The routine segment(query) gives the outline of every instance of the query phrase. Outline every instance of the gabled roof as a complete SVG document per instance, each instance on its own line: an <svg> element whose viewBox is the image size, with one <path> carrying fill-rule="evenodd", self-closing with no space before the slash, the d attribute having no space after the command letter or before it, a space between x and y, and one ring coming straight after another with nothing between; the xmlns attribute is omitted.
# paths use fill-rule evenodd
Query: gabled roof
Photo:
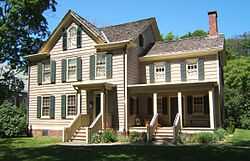
<svg viewBox="0 0 250 161"><path fill-rule="evenodd" d="M139 34L145 30L147 26L153 24L152 27L156 37L160 35L156 24L155 18L150 18L132 22L121 24L119 25L103 27L99 28L94 25L70 9L67 14L64 17L59 24L55 29L48 39L41 48L39 52L40 53L48 53L51 48L53 47L60 37L61 35L62 30L68 26L73 22L74 22L81 26L85 32L97 42L97 44L101 44L110 42L114 42L128 40L132 40L136 38Z"/></svg>
<svg viewBox="0 0 250 161"><path fill-rule="evenodd" d="M224 36L221 35L212 37L211 36L201 37L190 38L182 39L174 41L166 42L160 41L156 42L146 55L143 57L150 57L163 55L165 56L169 56L174 55L179 53L196 52L209 50L216 49L222 50L224 47Z"/></svg>
<svg viewBox="0 0 250 161"><path fill-rule="evenodd" d="M117 25L102 27L103 28L99 28L99 30L103 31L110 42L121 41L126 40L130 40L135 38L147 28L151 23L155 21L155 18L146 18L148 19L144 19L136 21L126 23Z"/></svg>

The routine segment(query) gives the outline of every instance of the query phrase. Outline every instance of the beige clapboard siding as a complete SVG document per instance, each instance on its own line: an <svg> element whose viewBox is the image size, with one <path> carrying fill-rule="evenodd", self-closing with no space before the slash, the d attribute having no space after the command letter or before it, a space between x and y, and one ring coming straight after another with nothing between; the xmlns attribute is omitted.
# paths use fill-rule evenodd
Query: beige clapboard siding
<svg viewBox="0 0 250 161"><path fill-rule="evenodd" d="M210 56L205 57L204 64L204 69L205 81L217 81L217 72L218 61L217 57L214 55ZM171 64L171 82L177 82L175 83L181 82L180 64L183 61L181 60L172 60L174 61L169 61ZM147 64L146 67L146 77L147 83L150 83L149 66L149 64Z"/></svg>
<svg viewBox="0 0 250 161"><path fill-rule="evenodd" d="M138 58L140 56L144 49L141 47L139 47L139 39L137 38L134 42L136 45L136 47L129 49L128 54L128 59L127 64L128 62L127 75L128 85L132 84L136 84L140 83L141 78L140 77L140 66ZM142 33L144 40L144 48L146 47L153 42L154 42L154 36L152 33L152 29L150 26Z"/></svg>
<svg viewBox="0 0 250 161"><path fill-rule="evenodd" d="M31 66L30 75L30 88L29 111L29 124L35 129L63 129L64 127L69 125L72 120L61 120L61 95L73 93L77 93L72 86L73 82L61 83L61 60L71 58L81 57L82 61L82 82L89 81L89 56L96 53L94 45L96 44L86 33L82 32L82 48L78 49L69 49L65 51L62 50L62 38L60 38L54 47L50 52L50 59L56 61L56 83L54 84L37 85L37 65ZM117 88L117 92L118 116L118 121L116 123L121 131L124 127L124 91L123 58L123 54L114 54L113 57L113 78L105 81L115 84ZM44 95L54 95L56 99L55 102L55 120L45 119L36 119L37 111L37 96L42 96ZM87 113L86 95L86 91L82 90L81 92L82 98L82 105L81 110L83 114Z"/></svg>

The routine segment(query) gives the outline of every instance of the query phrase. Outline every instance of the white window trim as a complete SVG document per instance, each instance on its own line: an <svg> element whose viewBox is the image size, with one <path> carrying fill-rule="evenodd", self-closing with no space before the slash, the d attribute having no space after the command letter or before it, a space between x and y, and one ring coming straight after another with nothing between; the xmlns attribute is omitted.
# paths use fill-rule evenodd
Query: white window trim
<svg viewBox="0 0 250 161"><path fill-rule="evenodd" d="M107 77L107 72L106 74L107 70L106 72L107 59L106 54L96 54L95 57L95 78L98 79L106 79ZM104 67L105 65L104 70L105 75L103 76L97 76L97 56L99 55L104 55L105 57L105 64Z"/></svg>
<svg viewBox="0 0 250 161"><path fill-rule="evenodd" d="M77 26L74 24L68 28L67 33L68 37L67 38L67 45L68 49L76 49L77 48ZM74 36L72 37L74 38L70 37L70 31L73 27L74 28L76 29L76 32ZM73 47L70 43L72 42L72 40L75 41L75 45ZM70 42L69 40L70 38Z"/></svg>
<svg viewBox="0 0 250 161"><path fill-rule="evenodd" d="M165 69L166 71L165 63L163 62L159 62L161 63L156 63L154 64L155 68L154 66L154 72L155 82L159 83L160 82L165 82L166 73ZM164 68L164 72L162 73L163 75L162 79L157 79L156 76L157 71L156 73L157 68L156 70L157 66L162 66Z"/></svg>
<svg viewBox="0 0 250 161"><path fill-rule="evenodd" d="M46 81L44 81L44 72L45 64L48 64L46 63L42 63L42 83L45 84L49 84L50 83L51 75L51 68L50 63L48 63L50 72L49 79Z"/></svg>
<svg viewBox="0 0 250 161"><path fill-rule="evenodd" d="M67 59L66 60L67 67L66 70L66 78L67 82L72 82L77 81L77 58L69 58ZM69 79L68 73L69 63L68 65L69 60L75 60L76 64L76 72L75 79Z"/></svg>
<svg viewBox="0 0 250 161"><path fill-rule="evenodd" d="M186 60L186 70L187 80L190 81L198 80L198 76L199 72L198 71L199 71L198 67L199 69L198 64L198 59L190 59ZM195 77L190 78L188 72L188 65L189 65L193 64L191 65L196 64L197 67L197 73Z"/></svg>
<svg viewBox="0 0 250 161"><path fill-rule="evenodd" d="M76 115L68 115L68 96L75 95L76 111L78 111L77 102L77 94L76 93L72 93L70 94L66 94L66 118L70 118L71 119L76 117L77 116L77 112Z"/></svg>
<svg viewBox="0 0 250 161"><path fill-rule="evenodd" d="M193 95L192 98L192 115L199 116L200 116L203 115L201 116L205 115L204 106L205 108L204 101L204 95ZM201 97L202 99L202 112L195 112L194 109L194 98L197 97Z"/></svg>
<svg viewBox="0 0 250 161"><path fill-rule="evenodd" d="M43 116L43 99L44 97L49 97L49 101L51 103L50 96L48 95L41 96L41 117L42 119L49 119L50 118L50 107L49 107L49 113L48 116ZM51 105L50 105L51 106Z"/></svg>

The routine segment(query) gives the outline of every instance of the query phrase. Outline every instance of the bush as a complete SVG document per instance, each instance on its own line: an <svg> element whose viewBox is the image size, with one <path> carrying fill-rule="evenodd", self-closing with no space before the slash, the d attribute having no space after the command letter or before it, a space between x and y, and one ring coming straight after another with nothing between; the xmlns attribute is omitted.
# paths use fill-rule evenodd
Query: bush
<svg viewBox="0 0 250 161"><path fill-rule="evenodd" d="M250 115L249 117L246 113L245 115L242 115L240 119L241 124L241 128L245 129L249 129L250 131Z"/></svg>
<svg viewBox="0 0 250 161"><path fill-rule="evenodd" d="M197 143L197 141L196 137L197 139L196 135L198 134L180 134L179 139L178 137L177 143L184 144Z"/></svg>
<svg viewBox="0 0 250 161"><path fill-rule="evenodd" d="M98 133L94 133L91 137L91 143L105 143L116 142L118 141L117 136L113 131L109 130L105 130L104 132Z"/></svg>
<svg viewBox="0 0 250 161"><path fill-rule="evenodd" d="M27 128L26 117L26 113L24 109L25 108L17 108L17 107L12 105L9 103L3 103L0 107L0 137L14 137L22 135L26 134L25 133Z"/></svg>
<svg viewBox="0 0 250 161"><path fill-rule="evenodd" d="M229 121L228 125L226 129L227 133L232 134L234 133L235 129L235 125L233 121Z"/></svg>
<svg viewBox="0 0 250 161"><path fill-rule="evenodd" d="M147 137L146 133L132 132L129 134L129 142L133 143L137 143L146 142L147 141Z"/></svg>
<svg viewBox="0 0 250 161"><path fill-rule="evenodd" d="M216 137L216 139L219 141L221 141L225 138L226 132L227 131L222 128L218 128L220 129L217 129L214 133Z"/></svg>
<svg viewBox="0 0 250 161"><path fill-rule="evenodd" d="M129 142L129 140L128 136L122 135L118 135L117 138L119 142L124 143Z"/></svg>
<svg viewBox="0 0 250 161"><path fill-rule="evenodd" d="M203 132L198 134L197 133L197 138L196 138L198 143L204 144L213 143L216 141L216 137L215 134L208 132Z"/></svg>

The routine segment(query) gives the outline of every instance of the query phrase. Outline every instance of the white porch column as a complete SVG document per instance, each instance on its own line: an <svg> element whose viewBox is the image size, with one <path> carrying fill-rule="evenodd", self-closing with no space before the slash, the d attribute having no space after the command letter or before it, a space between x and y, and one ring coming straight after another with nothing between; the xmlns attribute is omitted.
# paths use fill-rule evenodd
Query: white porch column
<svg viewBox="0 0 250 161"><path fill-rule="evenodd" d="M81 112L81 90L78 90L77 95L77 114L80 114Z"/></svg>
<svg viewBox="0 0 250 161"><path fill-rule="evenodd" d="M181 129L183 127L182 118L182 93L180 92L178 92L178 112L180 117L180 121Z"/></svg>
<svg viewBox="0 0 250 161"><path fill-rule="evenodd" d="M213 90L209 90L209 108L210 122L210 128L213 129L215 128L214 119L214 90L212 89Z"/></svg>
<svg viewBox="0 0 250 161"><path fill-rule="evenodd" d="M153 93L153 109L154 115L158 113L157 110L157 93Z"/></svg>
<svg viewBox="0 0 250 161"><path fill-rule="evenodd" d="M102 129L106 128L105 127L104 114L105 100L105 96L104 92L102 92L100 93L101 99L101 106L100 104L101 108L102 120Z"/></svg>

